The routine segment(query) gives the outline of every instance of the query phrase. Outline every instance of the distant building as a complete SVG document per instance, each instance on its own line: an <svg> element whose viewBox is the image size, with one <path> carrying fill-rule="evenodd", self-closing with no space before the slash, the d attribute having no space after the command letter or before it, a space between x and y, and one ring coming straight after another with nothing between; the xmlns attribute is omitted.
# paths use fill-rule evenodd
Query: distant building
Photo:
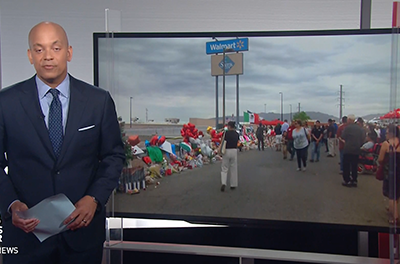
<svg viewBox="0 0 400 264"><path fill-rule="evenodd" d="M180 120L179 118L165 118L165 122L167 123L178 124Z"/></svg>
<svg viewBox="0 0 400 264"><path fill-rule="evenodd" d="M207 127L209 126L214 127L216 123L215 118L208 119L204 118L189 118L189 122L193 124L197 127ZM222 120L220 120L221 122L222 124Z"/></svg>

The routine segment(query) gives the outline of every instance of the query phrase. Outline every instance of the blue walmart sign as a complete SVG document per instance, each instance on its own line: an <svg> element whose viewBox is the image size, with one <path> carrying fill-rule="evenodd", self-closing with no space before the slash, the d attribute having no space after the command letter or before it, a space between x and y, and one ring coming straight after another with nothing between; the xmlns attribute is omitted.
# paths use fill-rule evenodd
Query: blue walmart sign
<svg viewBox="0 0 400 264"><path fill-rule="evenodd" d="M248 51L248 38L239 38L241 39L236 39L221 41L207 42L206 45L206 54L224 53L223 52L224 49L232 49L235 51Z"/></svg>

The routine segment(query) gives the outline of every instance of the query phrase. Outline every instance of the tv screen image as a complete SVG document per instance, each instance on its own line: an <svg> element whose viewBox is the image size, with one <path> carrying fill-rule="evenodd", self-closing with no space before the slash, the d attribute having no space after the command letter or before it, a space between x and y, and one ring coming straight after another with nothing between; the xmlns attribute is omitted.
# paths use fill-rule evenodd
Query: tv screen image
<svg viewBox="0 0 400 264"><path fill-rule="evenodd" d="M243 75L225 76L225 121L236 120L236 90L239 85L239 120L249 130L256 129L258 124L251 125L245 122L245 113L254 113L265 120L282 119L289 120L304 111L313 121L319 120L324 125L332 118L340 126L340 101L343 115L353 114L368 121L373 119L379 123L379 117L390 111L391 57L393 36L390 29L375 30L296 31L287 32L163 33L114 33L111 39L104 33L94 33L95 85L109 90L115 101L118 114L125 121L124 134L129 135L138 135L141 141L138 146L145 150L144 143L155 135L164 136L174 145L179 156L181 129L190 121L197 122L196 129L204 134L203 140L207 145L211 139L206 129L215 129L216 103L216 77L211 76L211 55L206 54L206 42L248 37L248 51L243 51ZM230 190L229 180L225 191L221 193L221 161L217 159L207 164L162 177L153 177L154 182L146 185L146 189L137 187L139 193L133 195L117 192L114 198L115 215L125 216L170 219L181 219L198 222L247 225L282 224L326 224L355 227L361 229L388 229L388 217L385 207L387 203L382 193L382 182L375 179L374 173L366 171L358 176L358 186L350 188L342 186L342 177L340 171L338 146L334 146L336 157L327 157L328 153L325 145L321 143L319 162L310 162L312 148L308 149L307 167L306 171L297 171L297 157L284 159L282 152L266 144L265 150L247 149L238 152L238 187ZM222 124L223 106L222 98L223 77L218 76L218 115ZM163 153L169 164L170 156Z"/></svg>

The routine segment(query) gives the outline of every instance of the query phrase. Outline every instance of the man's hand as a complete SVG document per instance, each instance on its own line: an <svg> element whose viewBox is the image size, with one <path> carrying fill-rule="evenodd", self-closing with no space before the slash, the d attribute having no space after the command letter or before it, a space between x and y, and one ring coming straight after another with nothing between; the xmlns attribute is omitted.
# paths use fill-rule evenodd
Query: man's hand
<svg viewBox="0 0 400 264"><path fill-rule="evenodd" d="M76 208L71 214L64 222L64 224L66 224L70 223L67 227L68 229L73 230L88 226L93 218L95 212L97 207L97 204L93 198L92 196L86 195L78 201L75 205Z"/></svg>
<svg viewBox="0 0 400 264"><path fill-rule="evenodd" d="M28 210L28 208L26 204L19 201L15 201L12 205L10 209L12 213L12 221L13 225L23 230L24 232L29 233L33 231L39 223L40 222L39 220L34 218L30 219L24 219L20 218L17 214L17 212L20 212Z"/></svg>

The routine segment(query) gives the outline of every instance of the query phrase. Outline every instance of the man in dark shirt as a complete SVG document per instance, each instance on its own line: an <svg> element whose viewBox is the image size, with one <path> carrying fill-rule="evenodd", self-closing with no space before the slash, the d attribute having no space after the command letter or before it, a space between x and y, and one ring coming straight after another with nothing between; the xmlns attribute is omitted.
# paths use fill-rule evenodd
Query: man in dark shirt
<svg viewBox="0 0 400 264"><path fill-rule="evenodd" d="M330 119L328 121L329 126L328 127L327 133L328 131L328 144L329 154L326 156L330 157L334 157L336 155L335 152L335 148L336 130L334 126L333 121L334 120Z"/></svg>
<svg viewBox="0 0 400 264"><path fill-rule="evenodd" d="M261 122L260 123L257 129L256 134L257 139L258 143L258 148L259 152L261 149L261 145L262 147L263 152L264 150L264 129Z"/></svg>
<svg viewBox="0 0 400 264"><path fill-rule="evenodd" d="M320 125L320 121L318 120L317 120L313 129L312 128L311 137L311 142L312 150L311 148L312 153L311 154L311 158L310 162L314 162L314 157L316 157L315 161L318 162L320 157L320 149L322 141L323 135L323 130Z"/></svg>
<svg viewBox="0 0 400 264"><path fill-rule="evenodd" d="M357 187L358 167L358 160L360 152L360 149L363 144L365 140L365 133L363 129L358 125L354 123L355 119L355 115L348 115L348 123L341 136L342 140L344 140L343 159L343 180L342 185L346 187ZM351 171L351 178L350 175L350 169Z"/></svg>
<svg viewBox="0 0 400 264"><path fill-rule="evenodd" d="M281 149L282 133L281 128L281 124L279 123L275 126L274 130L276 135L275 138L275 147L276 151L280 151Z"/></svg>
<svg viewBox="0 0 400 264"><path fill-rule="evenodd" d="M340 164L340 174L343 174L343 157L344 141L341 136L347 124L347 116L343 116L342 119L342 123L339 127L337 133L337 137L339 141L339 146Z"/></svg>

